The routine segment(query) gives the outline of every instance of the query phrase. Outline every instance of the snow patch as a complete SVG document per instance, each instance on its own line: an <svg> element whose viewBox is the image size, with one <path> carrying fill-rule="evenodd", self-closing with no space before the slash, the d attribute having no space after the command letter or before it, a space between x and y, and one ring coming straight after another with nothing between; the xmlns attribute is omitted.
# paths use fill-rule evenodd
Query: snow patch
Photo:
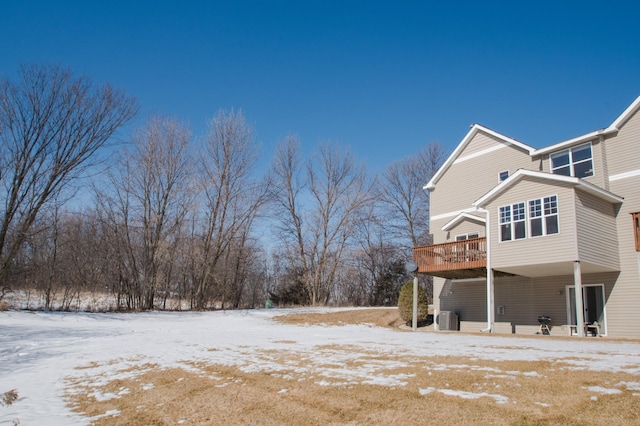
<svg viewBox="0 0 640 426"><path fill-rule="evenodd" d="M456 396L465 399L478 399L484 397L488 397L494 399L496 403L500 404L504 404L510 401L508 397L502 395L496 394L489 394L485 392L479 393L449 389L438 389L431 387L419 389L419 393L422 395L427 395L434 392L438 392L450 396Z"/></svg>
<svg viewBox="0 0 640 426"><path fill-rule="evenodd" d="M586 389L592 392L594 392L605 395L620 394L623 392L619 389L606 388L599 386L589 386L591 387L586 387Z"/></svg>

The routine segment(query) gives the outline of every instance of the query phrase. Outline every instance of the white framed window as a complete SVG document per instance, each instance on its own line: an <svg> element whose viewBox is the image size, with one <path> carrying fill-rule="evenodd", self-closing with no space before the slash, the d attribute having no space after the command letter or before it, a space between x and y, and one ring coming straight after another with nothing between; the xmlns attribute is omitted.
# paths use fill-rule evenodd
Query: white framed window
<svg viewBox="0 0 640 426"><path fill-rule="evenodd" d="M500 227L500 241L508 241L526 238L526 224L525 203L521 202L505 206L499 207Z"/></svg>
<svg viewBox="0 0 640 426"><path fill-rule="evenodd" d="M525 203L521 202L499 207L500 242L557 234L559 233L558 207L558 199L557 195L553 195L527 201L528 211L525 207ZM527 228L530 230L527 235Z"/></svg>
<svg viewBox="0 0 640 426"><path fill-rule="evenodd" d="M559 233L558 216L558 206L557 195L546 197L529 201L529 208L530 236L534 237L557 234Z"/></svg>
<svg viewBox="0 0 640 426"><path fill-rule="evenodd" d="M582 178L592 176L594 175L592 152L592 146L590 142L552 155L550 156L551 166L551 173Z"/></svg>
<svg viewBox="0 0 640 426"><path fill-rule="evenodd" d="M501 182L505 180L509 177L509 171L507 170L505 171L499 172L499 182Z"/></svg>
<svg viewBox="0 0 640 426"><path fill-rule="evenodd" d="M470 239L474 239L479 238L479 233L477 232L473 233L471 233L456 235L455 237L456 241L462 241Z"/></svg>

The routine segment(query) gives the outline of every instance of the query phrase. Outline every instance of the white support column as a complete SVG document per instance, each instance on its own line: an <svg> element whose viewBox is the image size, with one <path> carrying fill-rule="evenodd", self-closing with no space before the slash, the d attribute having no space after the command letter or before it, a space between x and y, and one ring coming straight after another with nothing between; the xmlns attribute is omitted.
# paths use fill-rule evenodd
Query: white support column
<svg viewBox="0 0 640 426"><path fill-rule="evenodd" d="M493 333L493 328L495 321L495 300L494 277L494 271L489 268L489 264L487 264L487 299L488 297L487 306L487 313L488 323L487 327L489 332Z"/></svg>
<svg viewBox="0 0 640 426"><path fill-rule="evenodd" d="M412 325L412 330L415 331L417 330L418 303L418 278L417 273L415 276L414 274L413 285L413 298Z"/></svg>
<svg viewBox="0 0 640 426"><path fill-rule="evenodd" d="M574 279L575 297L576 319L576 323L577 335L580 337L584 337L584 313L582 295L581 267L581 266L579 261L574 261Z"/></svg>
<svg viewBox="0 0 640 426"><path fill-rule="evenodd" d="M485 222L486 244L486 287L487 327L480 331L487 332L493 332L493 328L495 320L495 301L494 278L494 272L492 268L491 251L491 223L489 210L476 206L477 211L485 214L486 219Z"/></svg>

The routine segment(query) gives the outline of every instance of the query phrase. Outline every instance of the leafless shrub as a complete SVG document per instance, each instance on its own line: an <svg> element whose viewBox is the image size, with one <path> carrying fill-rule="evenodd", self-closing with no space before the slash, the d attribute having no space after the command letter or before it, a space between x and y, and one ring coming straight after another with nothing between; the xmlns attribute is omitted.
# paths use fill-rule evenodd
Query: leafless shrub
<svg viewBox="0 0 640 426"><path fill-rule="evenodd" d="M17 390L13 389L11 390L3 393L0 397L0 405L5 406L9 406L13 404L18 398L18 394Z"/></svg>

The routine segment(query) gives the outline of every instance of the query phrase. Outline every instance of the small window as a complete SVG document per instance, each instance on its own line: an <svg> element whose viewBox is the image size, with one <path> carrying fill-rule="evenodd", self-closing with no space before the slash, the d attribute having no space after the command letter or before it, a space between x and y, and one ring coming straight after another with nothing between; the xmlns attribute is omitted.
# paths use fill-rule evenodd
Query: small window
<svg viewBox="0 0 640 426"><path fill-rule="evenodd" d="M592 155L592 149L591 142L550 156L551 166L551 173L582 178L588 177L594 175Z"/></svg>
<svg viewBox="0 0 640 426"><path fill-rule="evenodd" d="M509 177L509 171L507 170L508 171L503 171L499 173L499 182L501 182L505 180Z"/></svg>
<svg viewBox="0 0 640 426"><path fill-rule="evenodd" d="M471 239L475 239L479 238L479 233L475 232L477 233L471 233L458 235L454 238L456 238L456 241L463 241Z"/></svg>

